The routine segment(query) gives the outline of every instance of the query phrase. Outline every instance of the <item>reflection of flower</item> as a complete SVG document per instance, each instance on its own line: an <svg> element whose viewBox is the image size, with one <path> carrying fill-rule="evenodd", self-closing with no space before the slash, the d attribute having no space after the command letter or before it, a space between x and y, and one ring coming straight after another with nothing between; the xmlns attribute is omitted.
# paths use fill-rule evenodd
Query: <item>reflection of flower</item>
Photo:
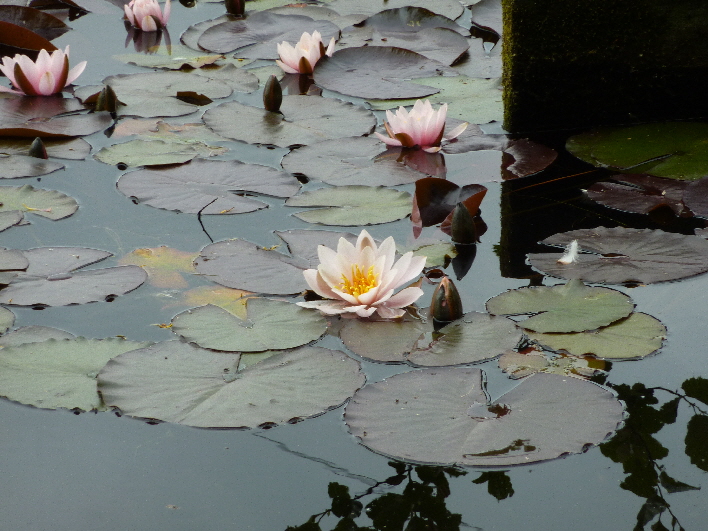
<svg viewBox="0 0 708 531"><path fill-rule="evenodd" d="M400 146L409 148L418 147L427 152L433 153L440 150L440 145L443 140L451 140L460 135L467 127L467 123L462 124L448 133L447 137L443 137L448 104L443 104L436 112L429 101L417 100L412 110L408 112L404 107L399 107L395 114L388 110L386 112L387 121L384 125L389 136L388 138L376 132L374 134L385 143L390 146Z"/></svg>
<svg viewBox="0 0 708 531"><path fill-rule="evenodd" d="M131 0L129 4L124 5L125 16L131 25L146 32L153 32L166 26L170 16L171 8L170 0L166 0L163 13L157 0Z"/></svg>
<svg viewBox="0 0 708 531"><path fill-rule="evenodd" d="M311 36L307 31L303 33L299 41L294 47L289 43L285 41L277 45L277 50L280 57L276 62L281 69L287 73L296 74L311 74L315 65L323 55L331 56L334 50L335 42L333 36L326 50L323 46L321 34L317 31L314 31Z"/></svg>
<svg viewBox="0 0 708 531"><path fill-rule="evenodd" d="M367 317L376 312L383 318L393 318L402 316L405 312L403 308L415 302L424 292L418 286L410 286L393 295L394 289L419 276L426 262L426 257L413 256L412 252L405 253L394 265L395 253L395 243L392 237L387 238L378 247L366 230L362 230L355 245L341 237L336 251L321 245L317 248L321 263L318 268L304 271L304 276L311 289L327 300L322 300L297 303L301 306L318 309L327 314L339 314L354 313L361 317Z"/></svg>
<svg viewBox="0 0 708 531"><path fill-rule="evenodd" d="M35 96L45 96L55 94L62 91L64 87L72 83L83 71L86 65L86 61L81 62L69 71L69 45L64 52L56 50L50 54L44 49L40 50L36 62L26 55L17 54L12 58L8 56L2 58L0 70L11 82L17 90L9 89L0 85L0 91Z"/></svg>

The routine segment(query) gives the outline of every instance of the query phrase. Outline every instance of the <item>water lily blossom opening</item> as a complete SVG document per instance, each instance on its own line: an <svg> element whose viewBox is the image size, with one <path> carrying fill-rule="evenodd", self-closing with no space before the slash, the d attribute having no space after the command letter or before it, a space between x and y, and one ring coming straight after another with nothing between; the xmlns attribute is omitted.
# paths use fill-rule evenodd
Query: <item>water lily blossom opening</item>
<svg viewBox="0 0 708 531"><path fill-rule="evenodd" d="M423 294L423 290L416 286L409 286L394 294L396 288L409 282L420 275L425 265L426 257L413 256L412 252L405 253L395 264L395 243L392 237L388 237L378 246L366 230L362 230L355 245L341 237L336 251L322 245L318 246L318 255L321 262L317 269L309 269L304 271L305 278L311 289L326 300L299 302L300 306L318 309L326 314L355 314L361 317L370 317L375 311L382 318L394 318L402 316L405 312L404 308L414 302Z"/></svg>
<svg viewBox="0 0 708 531"><path fill-rule="evenodd" d="M69 71L69 45L64 51L56 50L50 54L44 49L40 50L36 62L26 55L17 54L13 57L4 56L0 65L0 71L9 79L16 90L0 86L0 92L8 92L33 96L47 96L61 92L65 87L73 82L83 71L87 63L83 61Z"/></svg>
<svg viewBox="0 0 708 531"><path fill-rule="evenodd" d="M125 17L132 26L146 32L153 32L166 26L170 16L171 10L171 5L170 0L167 0L164 6L164 12L161 8L157 0L131 0L128 4L124 6Z"/></svg>
<svg viewBox="0 0 708 531"><path fill-rule="evenodd" d="M326 50L323 44L321 34L316 30L311 34L304 32L299 41L294 47L288 42L284 41L277 45L277 50L280 57L276 62L281 69L287 73L296 74L311 74L315 65L324 55L330 56L334 53L335 40L333 36Z"/></svg>
<svg viewBox="0 0 708 531"><path fill-rule="evenodd" d="M377 132L373 133L387 145L410 148L417 147L427 152L432 153L439 151L441 142L445 140L452 140L461 134L466 128L468 124L464 123L449 132L447 136L443 137L447 111L447 104L443 104L436 112L428 100L417 100L410 112L403 107L399 107L395 114L387 109L386 114L387 121L383 123L389 136L388 138Z"/></svg>

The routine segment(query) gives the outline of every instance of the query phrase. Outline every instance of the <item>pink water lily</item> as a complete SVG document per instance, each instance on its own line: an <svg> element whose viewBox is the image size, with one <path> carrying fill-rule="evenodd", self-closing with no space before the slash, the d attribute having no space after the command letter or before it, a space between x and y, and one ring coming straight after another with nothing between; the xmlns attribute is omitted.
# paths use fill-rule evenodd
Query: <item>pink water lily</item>
<svg viewBox="0 0 708 531"><path fill-rule="evenodd" d="M285 41L277 45L277 50L280 57L276 62L281 69L287 73L296 74L311 74L315 65L324 55L331 56L334 50L335 43L335 39L332 37L326 50L322 42L321 33L315 30L311 35L304 31L299 41L294 47L289 43Z"/></svg>
<svg viewBox="0 0 708 531"><path fill-rule="evenodd" d="M131 0L130 3L124 6L125 17L131 25L141 30L148 32L153 32L166 26L170 16L171 10L171 5L170 0L167 0L164 6L164 11L162 11L157 0Z"/></svg>
<svg viewBox="0 0 708 531"><path fill-rule="evenodd" d="M399 107L395 114L386 110L387 122L383 122L389 137L387 137L377 132L373 133L387 145L410 148L420 148L427 152L432 153L439 151L441 142L445 140L452 140L461 134L466 128L468 124L464 123L449 132L447 136L443 137L447 111L447 104L443 104L437 111L433 109L429 101L417 100L410 112L403 107Z"/></svg>
<svg viewBox="0 0 708 531"><path fill-rule="evenodd" d="M382 318L394 318L402 316L405 312L404 308L414 302L423 294L423 290L416 286L409 286L394 294L394 290L419 276L425 266L426 258L406 253L395 263L395 243L392 237L388 237L378 246L366 230L362 230L355 245L341 237L336 251L322 245L318 246L318 255L321 262L317 269L309 269L304 271L305 278L311 289L326 300L299 302L300 306L318 309L326 314L355 314L361 317L369 317L376 311Z"/></svg>
<svg viewBox="0 0 708 531"><path fill-rule="evenodd" d="M16 90L0 86L0 92L8 92L33 96L47 96L61 92L65 87L73 82L83 71L87 63L83 61L69 71L69 45L64 51L56 50L50 54L44 49L40 50L36 62L26 55L17 54L13 57L4 56L0 65L0 71L9 79Z"/></svg>

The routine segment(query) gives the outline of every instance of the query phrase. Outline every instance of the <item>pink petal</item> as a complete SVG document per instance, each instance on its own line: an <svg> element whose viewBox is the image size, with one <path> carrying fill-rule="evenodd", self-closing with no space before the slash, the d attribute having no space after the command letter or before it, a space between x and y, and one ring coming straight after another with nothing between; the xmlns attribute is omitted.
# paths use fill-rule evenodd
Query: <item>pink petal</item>
<svg viewBox="0 0 708 531"><path fill-rule="evenodd" d="M87 64L87 61L82 61L76 65L69 71L66 84L67 85L71 84L75 79L77 79L84 70Z"/></svg>
<svg viewBox="0 0 708 531"><path fill-rule="evenodd" d="M316 293L322 297L329 299L334 299L338 298L327 283L321 277L318 270L314 269L303 270L304 277L310 288Z"/></svg>
<svg viewBox="0 0 708 531"><path fill-rule="evenodd" d="M394 138L386 137L377 132L374 132L374 134L379 140L383 141L386 145L393 146L402 146L402 144L399 140Z"/></svg>
<svg viewBox="0 0 708 531"><path fill-rule="evenodd" d="M444 140L451 140L457 137L463 132L464 132L469 124L466 122L464 123L459 125L452 130L446 135L445 134Z"/></svg>
<svg viewBox="0 0 708 531"><path fill-rule="evenodd" d="M36 88L38 93L45 96L54 94L57 92L56 87L56 79L52 73L48 71L42 75Z"/></svg>

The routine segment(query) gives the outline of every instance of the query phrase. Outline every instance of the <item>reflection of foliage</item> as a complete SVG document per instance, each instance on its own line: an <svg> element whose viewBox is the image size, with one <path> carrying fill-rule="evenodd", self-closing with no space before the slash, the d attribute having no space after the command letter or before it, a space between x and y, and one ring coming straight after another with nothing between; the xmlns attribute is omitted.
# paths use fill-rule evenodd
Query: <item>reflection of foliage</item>
<svg viewBox="0 0 708 531"><path fill-rule="evenodd" d="M686 438L686 453L694 464L705 471L708 467L708 450L704 444L708 433L708 413L688 398L693 398L708 404L708 379L692 378L683 383L684 394L659 387L649 388L639 382L631 386L624 384L610 385L618 394L618 398L625 401L629 415L623 428L609 441L601 445L602 454L623 465L624 472L628 474L620 486L647 500L637 515L636 531L640 531L653 521L652 530L669 530L660 519L666 513L670 515L671 530L683 530L664 494L700 489L672 478L658 461L668 456L669 451L653 436L665 426L676 421L679 406L683 401L693 409L694 415L689 423ZM675 397L660 405L655 393L660 390L671 394Z"/></svg>
<svg viewBox="0 0 708 531"><path fill-rule="evenodd" d="M288 527L286 531L321 531L320 522L325 516L334 516L340 519L333 531L421 531L426 530L449 531L459 531L462 521L460 514L452 513L447 509L445 499L451 494L448 476L455 477L466 475L466 471L451 467L418 466L392 461L388 463L397 473L383 481L376 483L361 494L351 496L348 487L334 482L328 485L328 494L332 501L331 508L313 516L305 523L296 527ZM500 501L514 494L510 479L505 472L484 472L472 483L481 484L487 483L488 492ZM402 484L407 481L401 493L388 492L377 497L366 505L365 513L371 521L371 526L361 527L354 521L361 515L364 504L359 500L371 495L381 487L394 487Z"/></svg>

